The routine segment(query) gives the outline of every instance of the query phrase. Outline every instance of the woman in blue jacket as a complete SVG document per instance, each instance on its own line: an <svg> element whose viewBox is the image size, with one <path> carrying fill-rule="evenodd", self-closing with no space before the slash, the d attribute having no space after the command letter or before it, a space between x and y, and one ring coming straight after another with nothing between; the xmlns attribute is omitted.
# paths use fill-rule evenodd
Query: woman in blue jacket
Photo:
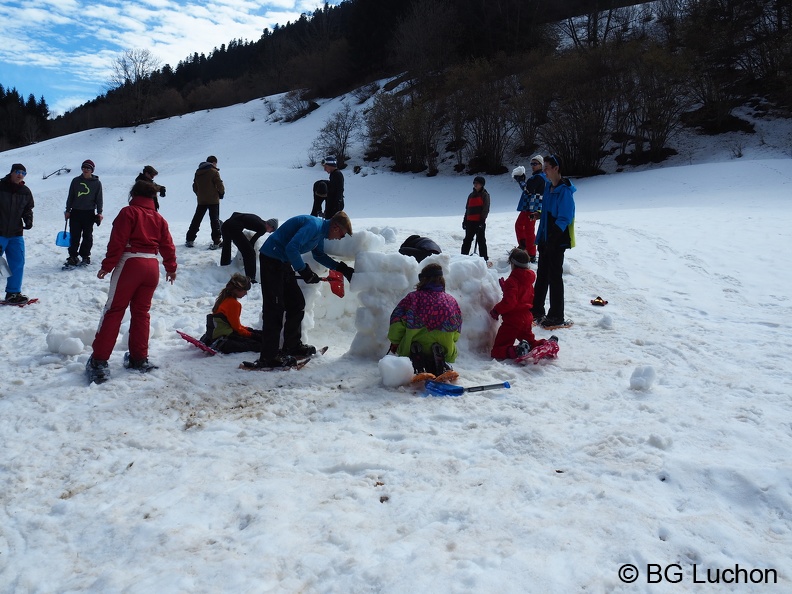
<svg viewBox="0 0 792 594"><path fill-rule="evenodd" d="M562 160L557 155L549 155L544 158L544 170L549 182L546 186L542 202L542 209L536 242L539 252L539 257L532 312L535 322L546 328L572 325L564 316L564 291L563 274L564 252L575 245L574 225L575 211L574 193L576 189L569 179L561 176ZM549 291L550 308L545 316L545 301Z"/></svg>

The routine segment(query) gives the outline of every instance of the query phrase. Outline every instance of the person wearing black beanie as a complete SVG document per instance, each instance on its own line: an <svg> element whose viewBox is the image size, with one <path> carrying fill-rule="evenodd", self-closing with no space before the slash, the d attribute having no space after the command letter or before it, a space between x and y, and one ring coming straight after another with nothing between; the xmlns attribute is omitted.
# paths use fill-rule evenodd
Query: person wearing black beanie
<svg viewBox="0 0 792 594"><path fill-rule="evenodd" d="M0 254L4 254L12 274L6 280L5 297L4 304L22 305L28 302L29 298L21 293L24 275L25 257L24 230L32 229L34 201L32 193L25 184L24 179L27 173L26 168L21 163L14 163L9 173L0 180Z"/></svg>
<svg viewBox="0 0 792 594"><path fill-rule="evenodd" d="M70 231L70 244L68 250L69 255L64 265L64 269L71 269L76 266L88 266L91 261L91 251L93 244L93 224L100 225L103 219L103 188L98 176L94 175L95 163L90 160L85 160L81 166L81 174L73 179L69 187L64 214L65 219L69 221Z"/></svg>

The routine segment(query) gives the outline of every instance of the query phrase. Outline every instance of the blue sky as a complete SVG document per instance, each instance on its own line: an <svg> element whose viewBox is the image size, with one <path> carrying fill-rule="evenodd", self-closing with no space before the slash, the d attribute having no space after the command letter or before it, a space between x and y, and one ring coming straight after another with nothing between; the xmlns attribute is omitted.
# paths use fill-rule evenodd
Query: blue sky
<svg viewBox="0 0 792 594"><path fill-rule="evenodd" d="M3 24L3 40L0 44L0 84L7 88L15 87L26 99L31 93L38 99L43 95L54 117L105 92L114 61L125 49L148 48L160 62L174 67L182 60L196 52L206 54L234 39L257 40L264 29L295 20L303 13L311 13L325 3L317 0L277 0L266 2L242 0L217 0L211 4L183 0L153 0L89 3L82 0L6 0L0 4L0 20Z"/></svg>

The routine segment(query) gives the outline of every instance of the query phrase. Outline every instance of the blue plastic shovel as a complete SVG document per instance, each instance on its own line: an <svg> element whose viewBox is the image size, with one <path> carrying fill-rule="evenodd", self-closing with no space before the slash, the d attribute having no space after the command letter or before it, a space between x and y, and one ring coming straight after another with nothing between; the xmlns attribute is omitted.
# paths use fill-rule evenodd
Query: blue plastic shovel
<svg viewBox="0 0 792 594"><path fill-rule="evenodd" d="M495 384L476 386L467 388L430 380L425 382L425 388L432 396L460 396L466 392L474 392L504 388L510 388L509 381Z"/></svg>
<svg viewBox="0 0 792 594"><path fill-rule="evenodd" d="M66 229L68 225L68 220L67 220L63 231L58 233L56 237L56 245L60 247L70 247L70 233Z"/></svg>

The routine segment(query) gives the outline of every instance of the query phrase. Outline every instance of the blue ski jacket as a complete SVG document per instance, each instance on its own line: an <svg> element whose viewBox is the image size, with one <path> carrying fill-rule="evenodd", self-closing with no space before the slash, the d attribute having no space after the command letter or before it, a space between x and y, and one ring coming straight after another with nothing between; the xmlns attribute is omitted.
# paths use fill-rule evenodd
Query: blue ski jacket
<svg viewBox="0 0 792 594"><path fill-rule="evenodd" d="M536 236L536 244L541 248L562 249L573 248L575 244L574 222L575 216L575 204L573 196L577 189L568 178L562 178L558 186L554 187L548 181L544 192L540 222Z"/></svg>
<svg viewBox="0 0 792 594"><path fill-rule="evenodd" d="M293 269L298 273L305 268L306 264L302 258L302 254L310 252L316 261L332 270L337 269L338 263L327 255L324 251L324 242L328 235L330 225L330 221L309 215L299 215L289 219L279 226L277 230L270 235L259 250L261 254L281 261L290 263Z"/></svg>

